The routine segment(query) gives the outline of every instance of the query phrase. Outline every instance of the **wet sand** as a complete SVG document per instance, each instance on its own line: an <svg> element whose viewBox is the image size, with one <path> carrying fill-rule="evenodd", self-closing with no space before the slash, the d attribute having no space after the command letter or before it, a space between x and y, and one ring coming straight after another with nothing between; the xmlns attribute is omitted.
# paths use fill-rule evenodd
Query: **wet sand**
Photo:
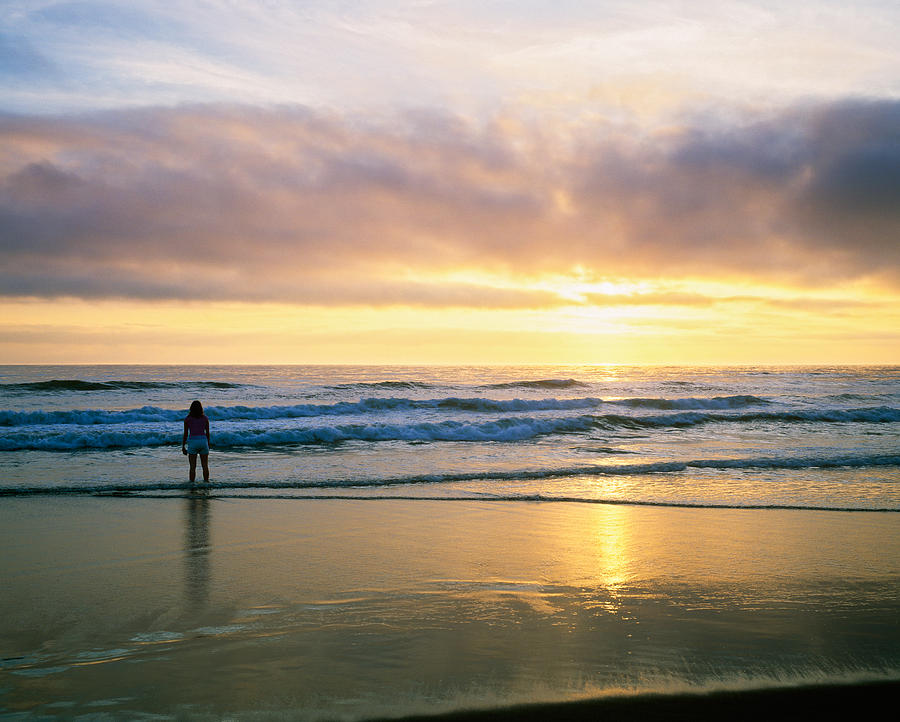
<svg viewBox="0 0 900 722"><path fill-rule="evenodd" d="M807 705L836 693L823 712L868 695L895 694L896 688L847 686L783 692L776 687L900 678L900 514L658 508L557 503L381 500L228 500L198 494L182 499L66 497L7 498L0 501L0 580L0 711L25 718L108 714L112 718L155 715L217 719L276 715L288 719L361 719L482 709L496 715L556 716L602 714L653 720L653 714L738 718L743 705ZM686 697L683 692L753 688L777 688L742 696ZM566 701L567 706L510 710L515 705Z"/></svg>

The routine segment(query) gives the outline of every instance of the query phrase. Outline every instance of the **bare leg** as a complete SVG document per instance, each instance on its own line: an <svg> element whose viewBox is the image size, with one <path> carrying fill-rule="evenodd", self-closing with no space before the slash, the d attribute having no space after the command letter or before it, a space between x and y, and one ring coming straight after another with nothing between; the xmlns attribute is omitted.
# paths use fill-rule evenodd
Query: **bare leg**
<svg viewBox="0 0 900 722"><path fill-rule="evenodd" d="M188 454L189 464L189 479L191 483L195 483L196 471L197 454Z"/></svg>
<svg viewBox="0 0 900 722"><path fill-rule="evenodd" d="M210 474L209 470L208 461L208 454L200 454L200 458L202 467L204 482L208 483Z"/></svg>

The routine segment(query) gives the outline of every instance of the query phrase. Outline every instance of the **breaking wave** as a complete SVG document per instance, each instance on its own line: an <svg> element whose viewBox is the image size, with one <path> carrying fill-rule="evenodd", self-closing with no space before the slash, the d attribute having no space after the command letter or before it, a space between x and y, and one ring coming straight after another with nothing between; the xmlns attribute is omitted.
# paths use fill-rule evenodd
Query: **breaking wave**
<svg viewBox="0 0 900 722"><path fill-rule="evenodd" d="M640 409L675 410L723 410L769 404L767 400L753 396L728 396L726 397L670 399L645 398L611 400L589 397L566 399L518 399L502 400L452 397L440 399L420 400L404 398L368 398L355 402L340 402L332 404L304 404L252 407L245 406L207 407L206 413L213 421L244 420L267 420L339 415L354 415L396 410L435 410L495 413L600 409L604 404ZM186 411L145 406L139 408L121 411L95 410L10 411L0 410L0 426L47 425L67 424L86 425L132 423L178 422L184 418Z"/></svg>
<svg viewBox="0 0 900 722"><path fill-rule="evenodd" d="M882 406L851 409L823 409L770 412L752 412L731 414L709 413L693 411L651 416L630 416L608 415L597 417L598 428L681 428L716 422L735 422L739 423L758 422L783 423L887 423L900 421L900 409Z"/></svg>
<svg viewBox="0 0 900 722"><path fill-rule="evenodd" d="M900 421L900 409L889 407L870 407L855 409L827 409L803 411L726 413L689 411L651 415L587 414L559 417L507 416L484 421L448 419L443 421L411 423L355 423L286 428L229 428L226 424L214 431L213 442L217 448L325 444L353 441L375 442L390 441L426 442L516 442L547 435L581 433L597 430L612 432L625 429L683 428L712 423L887 423ZM147 407L133 412L83 412L98 420L91 424L76 424L74 420L80 412L43 412L55 418L54 414L74 414L71 428L58 421L59 427L49 426L36 431L23 424L0 437L0 450L61 450L147 447L174 444L180 439L181 427L142 429L116 429L101 420L103 414L122 414L127 421L180 421L182 412L173 412ZM233 419L285 418L283 406L252 410L235 407ZM303 416L304 412L293 407L297 417ZM128 414L143 415L147 418L129 418Z"/></svg>

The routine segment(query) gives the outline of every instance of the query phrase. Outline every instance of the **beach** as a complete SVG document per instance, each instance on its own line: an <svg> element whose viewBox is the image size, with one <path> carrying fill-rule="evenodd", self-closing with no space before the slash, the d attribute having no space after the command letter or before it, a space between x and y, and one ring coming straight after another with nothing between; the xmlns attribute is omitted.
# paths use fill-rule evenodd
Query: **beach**
<svg viewBox="0 0 900 722"><path fill-rule="evenodd" d="M558 703L572 715L637 715L682 706L685 715L735 716L730 702L751 711L775 693L810 704L802 689L877 696L900 679L900 455L900 370L896 367L768 367L2 366L0 375L0 717L19 720L56 718L357 720L438 714L559 716ZM191 485L180 447L184 417L192 400L201 400L211 428L210 485Z"/></svg>
<svg viewBox="0 0 900 722"><path fill-rule="evenodd" d="M556 502L446 501L382 499L230 499L211 491L170 498L94 497L6 498L0 506L2 557L0 708L10 718L95 716L185 718L367 719L472 710L508 710L514 705L606 699L623 695L635 705L656 695L897 680L900 651L900 515L888 512L703 509Z"/></svg>

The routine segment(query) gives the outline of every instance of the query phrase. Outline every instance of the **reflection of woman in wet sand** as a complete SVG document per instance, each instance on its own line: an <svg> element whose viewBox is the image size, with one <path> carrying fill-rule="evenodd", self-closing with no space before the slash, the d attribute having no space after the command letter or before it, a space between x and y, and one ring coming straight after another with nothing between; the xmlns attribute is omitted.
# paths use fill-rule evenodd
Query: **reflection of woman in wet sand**
<svg viewBox="0 0 900 722"><path fill-rule="evenodd" d="M184 420L184 429L182 443L182 453L188 455L190 468L189 477L191 483L195 482L197 457L199 453L203 472L204 482L209 482L209 472L208 459L210 438L209 421L203 410L201 402L195 399L191 404L188 416Z"/></svg>
<svg viewBox="0 0 900 722"><path fill-rule="evenodd" d="M205 606L209 598L210 572L210 500L208 487L195 487L187 497L187 512L184 549L185 573L185 587L186 599L190 609L195 610Z"/></svg>

